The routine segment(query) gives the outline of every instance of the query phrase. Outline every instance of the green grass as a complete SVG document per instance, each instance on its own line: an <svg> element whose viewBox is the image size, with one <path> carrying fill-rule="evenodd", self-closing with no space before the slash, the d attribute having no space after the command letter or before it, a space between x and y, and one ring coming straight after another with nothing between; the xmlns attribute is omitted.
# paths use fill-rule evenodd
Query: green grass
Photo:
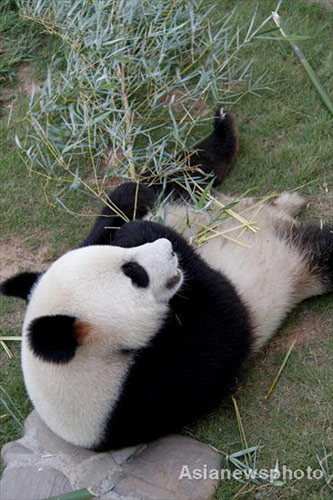
<svg viewBox="0 0 333 500"><path fill-rule="evenodd" d="M2 233L8 238L17 236L33 249L37 248L42 242L49 241L51 251L53 246L57 254L66 250L69 246L73 246L81 237L81 231L86 231L87 225L84 218L76 218L66 212L62 211L43 195L44 182L42 178L29 173L19 156L14 140L14 135L20 131L28 103L28 97L17 94L17 99L14 103L13 117L8 128L6 119L0 120L0 146L2 153L0 176L2 195L0 202L0 208L5 215L2 221ZM81 201L79 192L72 192L73 206L79 210ZM70 223L70 230L67 229Z"/></svg>
<svg viewBox="0 0 333 500"><path fill-rule="evenodd" d="M259 467L272 468L277 460L292 469L320 468L315 456L333 452L332 430L333 329L331 319L333 310L331 297L320 297L307 301L295 310L274 340L260 355L241 382L236 397L249 445L256 445L260 441L264 446L259 456ZM237 118L239 134L239 153L233 170L223 187L224 192L241 193L252 187L254 194L291 189L310 183L302 191L308 194L310 202L305 217L313 219L328 219L333 207L331 190L333 178L332 119L295 57L288 42L259 40L252 48L258 74L267 68L269 79L275 81L275 92L264 92L260 99L250 94L231 109ZM88 231L90 219L74 217L48 204L43 195L42 180L28 174L18 155L12 136L20 131L28 100L26 96L17 94L9 128L6 114L0 122L1 176L1 206L3 239L13 245L18 244L32 254L48 241L47 258L51 260L78 242ZM303 0L285 1L279 13L291 32L298 35L309 35L311 39L299 43L328 93L333 97L333 81L332 76L333 56L330 42L332 15L321 5L310 5ZM230 454L242 448L233 406L229 400L210 417L198 423L191 431L194 436ZM272 486L261 491L256 488L244 495L245 499L256 498L266 493L266 498L293 499L327 499L332 497L332 491L323 480L310 480L292 481L282 488ZM31 409L23 387L20 365L18 345L8 342L15 358L11 360L0 350L1 383L23 415ZM2 334L19 335L23 307L18 300L1 298ZM295 332L307 338L294 348L280 379L270 399L266 401L264 397L279 369ZM11 416L1 418L1 444L20 435L21 430ZM216 499L231 499L243 485L233 480L223 482L216 495ZM257 2L250 0L246 2L237 2L240 23L250 18ZM275 2L267 0L260 3L259 15L265 17L275 6ZM224 10L237 4L234 0L214 1ZM80 193L72 192L73 206L79 209L82 203ZM47 58L51 45L43 48L40 57ZM10 65L9 72L14 80L15 67ZM93 200L88 208L98 210ZM0 407L0 417L9 413Z"/></svg>
<svg viewBox="0 0 333 500"><path fill-rule="evenodd" d="M233 108L237 117L240 136L240 146L238 159L233 172L224 185L224 191L239 192L253 186L258 193L290 189L315 181L303 191L317 198L323 195L325 184L332 184L332 151L331 140L333 129L332 117L323 104L303 69L295 57L288 42L265 40L258 40L256 47L250 47L255 50L256 66L258 73L266 69L271 80L279 81L275 86L276 93L266 92L257 100L251 97L243 100ZM328 93L333 99L333 81L332 77L333 53L330 41L330 32L333 20L333 14L318 5L309 5L304 1L285 1L279 12L292 34L308 35L311 39L299 43ZM240 17L246 19L255 7L256 1L248 1L238 4ZM261 5L261 11L274 7L274 2L268 1ZM235 3L230 1L222 3L224 8Z"/></svg>
<svg viewBox="0 0 333 500"><path fill-rule="evenodd" d="M332 296L308 300L292 313L279 334L258 358L242 383L236 396L241 413L249 446L264 443L264 448L259 455L258 467L273 468L277 458L292 469L318 468L316 454L323 456L324 446L329 453L333 453L333 443L331 430L333 393L332 386L333 325L330 319L333 313ZM258 100L250 96L233 107L237 120L240 140L239 153L232 173L224 184L223 191L240 193L251 187L256 194L293 189L310 182L302 191L308 195L310 203L304 218L329 220L332 216L333 200L332 195L333 177L332 161L333 153L332 140L333 124L332 117L326 109L304 71L297 61L288 43L261 40L255 49L256 67L259 73L266 67L272 80L280 80L275 86L276 92L263 94ZM310 40L300 43L307 57L327 91L333 98L333 83L332 74L333 52L329 40L333 17L323 7L300 1L284 2L280 13L292 34L310 35ZM242 449L232 403L227 404L209 420L197 426L195 436L228 453ZM268 498L332 498L332 491L323 481L305 480L289 482L284 488L271 487L265 490ZM270 399L266 401L264 397L281 365L289 346L288 336L303 320L305 332L317 331L311 319L307 325L308 314L322 323L321 335L310 339L294 350ZM234 481L225 481L219 488L216 498L231 499L243 485ZM240 18L247 19L258 2L249 1L238 3ZM255 498L259 490L249 487L243 498ZM263 2L260 10L274 6L274 2ZM223 1L223 9L235 3ZM331 455L331 473L333 468Z"/></svg>
<svg viewBox="0 0 333 500"><path fill-rule="evenodd" d="M249 446L261 444L265 447L260 451L257 468L272 469L279 458L280 466L284 465L293 470L300 469L305 470L309 466L315 469L319 469L316 454L323 456L325 446L327 451L332 452L331 422L333 393L331 384L332 378L331 360L333 347L332 328L327 320L333 313L332 303L327 299L314 299L305 303L295 311L285 327L264 350L241 382L236 396ZM207 420L198 424L194 431L194 436L229 454L242 449L232 402L226 402L218 412L211 416L207 425ZM294 348L280 379L268 402L264 397L281 365L290 344L289 336L301 324L309 319L309 328L313 327L312 318L318 315L323 323L322 335ZM330 498L331 490L325 486L324 480L318 481L292 481L282 488L271 486L267 488L269 498ZM232 498L243 485L234 481L225 481L219 488L216 498L221 499ZM254 498L259 489L251 490L252 484L245 491L251 491L244 498ZM227 465L223 458L222 467L226 469ZM323 497L318 495L323 489Z"/></svg>
<svg viewBox="0 0 333 500"><path fill-rule="evenodd" d="M21 22L18 17L17 9L13 0L2 0L0 7L0 34L1 46L0 69L0 85L15 83L16 79L16 70L19 64L28 61L33 57L42 37L37 35L34 28L27 25Z"/></svg>
<svg viewBox="0 0 333 500"><path fill-rule="evenodd" d="M31 410L31 405L25 391L23 381L20 364L19 349L19 344L16 342L7 343L14 356L10 361L3 351L0 356L1 375L0 382L0 398L8 405L9 409L5 408L2 403L0 406L1 438L1 445L5 444L8 440L21 436L21 427L11 415L11 411L22 425L24 416ZM18 322L23 320L24 308L23 304L19 301L14 299L10 300L1 300L1 335L18 335ZM8 397L9 394L12 402Z"/></svg>

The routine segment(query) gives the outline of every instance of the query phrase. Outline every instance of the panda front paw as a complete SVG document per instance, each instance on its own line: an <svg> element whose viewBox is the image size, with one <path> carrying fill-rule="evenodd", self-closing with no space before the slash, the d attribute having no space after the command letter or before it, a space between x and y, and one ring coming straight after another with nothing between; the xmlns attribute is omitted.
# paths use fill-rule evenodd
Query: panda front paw
<svg viewBox="0 0 333 500"><path fill-rule="evenodd" d="M233 135L233 123L234 121L232 116L225 107L221 107L216 110L214 120L214 125L215 133L219 134L224 136L224 135L230 131Z"/></svg>
<svg viewBox="0 0 333 500"><path fill-rule="evenodd" d="M140 219L145 216L152 207L155 200L155 194L153 189L142 184L138 184L134 182L129 182L122 184L109 194L110 203L114 213L117 214L120 210L130 221L136 218Z"/></svg>

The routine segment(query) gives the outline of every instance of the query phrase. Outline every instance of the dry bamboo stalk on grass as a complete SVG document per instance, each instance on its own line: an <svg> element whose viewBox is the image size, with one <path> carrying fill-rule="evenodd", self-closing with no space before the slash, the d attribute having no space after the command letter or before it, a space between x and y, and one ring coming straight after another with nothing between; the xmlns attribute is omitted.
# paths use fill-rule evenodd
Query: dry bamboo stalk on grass
<svg viewBox="0 0 333 500"><path fill-rule="evenodd" d="M265 398L267 401L270 397L278 381L287 362L291 353L296 342L296 339L295 339L290 346L287 353L279 370L274 380L265 396Z"/></svg>

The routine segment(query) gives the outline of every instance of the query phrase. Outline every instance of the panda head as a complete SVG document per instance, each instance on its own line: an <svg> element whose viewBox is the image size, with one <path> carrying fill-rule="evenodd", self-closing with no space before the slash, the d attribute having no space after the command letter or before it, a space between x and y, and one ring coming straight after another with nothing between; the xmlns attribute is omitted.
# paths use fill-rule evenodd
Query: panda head
<svg viewBox="0 0 333 500"><path fill-rule="evenodd" d="M178 259L168 239L158 239L152 243L148 243L138 247L128 248L109 246L90 246L70 251L57 260L44 274L35 276L35 283L32 274L21 274L4 283L2 288L3 294L29 298L23 329L23 339L29 351L41 361L60 364L68 363L75 357L77 350L86 346L99 352L118 353L135 351L145 346L159 329L169 309L168 302L181 286L182 274L178 267Z"/></svg>

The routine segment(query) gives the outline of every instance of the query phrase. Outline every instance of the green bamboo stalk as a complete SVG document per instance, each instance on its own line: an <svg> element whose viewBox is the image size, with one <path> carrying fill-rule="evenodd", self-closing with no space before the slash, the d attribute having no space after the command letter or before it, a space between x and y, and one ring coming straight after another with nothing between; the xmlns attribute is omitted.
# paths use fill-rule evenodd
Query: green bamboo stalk
<svg viewBox="0 0 333 500"><path fill-rule="evenodd" d="M98 497L89 489L91 488L87 488L83 489L77 490L57 496L50 497L46 500L89 500L95 497Z"/></svg>
<svg viewBox="0 0 333 500"><path fill-rule="evenodd" d="M297 44L293 38L289 33L283 24L280 17L277 12L272 12L272 17L276 25L279 29L283 37L288 40L296 56L302 65L306 72L309 78L319 94L322 100L332 115L333 113L333 103L326 91L323 87L318 78L315 72L307 60L304 54Z"/></svg>

